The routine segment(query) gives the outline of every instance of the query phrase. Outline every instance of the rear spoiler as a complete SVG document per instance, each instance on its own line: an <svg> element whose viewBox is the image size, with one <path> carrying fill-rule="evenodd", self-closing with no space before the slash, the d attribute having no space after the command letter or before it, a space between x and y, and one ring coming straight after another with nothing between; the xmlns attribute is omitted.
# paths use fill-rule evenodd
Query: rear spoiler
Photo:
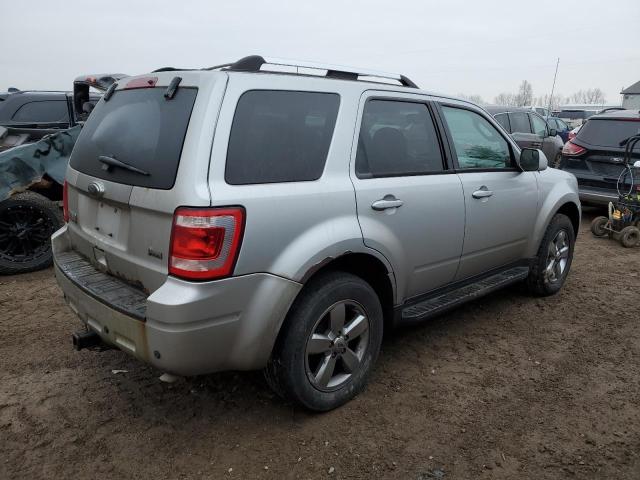
<svg viewBox="0 0 640 480"><path fill-rule="evenodd" d="M77 121L83 121L87 119L89 114L97 102L96 96L89 93L91 87L102 92L106 91L111 85L122 78L129 76L121 73L104 73L100 74L92 74L79 76L74 80L73 97L74 114Z"/></svg>

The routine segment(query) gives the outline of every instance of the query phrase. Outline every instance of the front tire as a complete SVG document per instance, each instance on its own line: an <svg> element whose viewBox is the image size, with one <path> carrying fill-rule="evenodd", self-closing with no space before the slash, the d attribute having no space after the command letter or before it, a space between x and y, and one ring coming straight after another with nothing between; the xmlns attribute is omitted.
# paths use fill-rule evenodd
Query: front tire
<svg viewBox="0 0 640 480"><path fill-rule="evenodd" d="M536 256L533 261L527 281L528 288L534 294L540 296L546 296L555 294L562 288L571 266L575 242L575 235L572 223L566 215L556 214L552 219L548 226Z"/></svg>
<svg viewBox="0 0 640 480"><path fill-rule="evenodd" d="M0 274L15 274L43 269L52 264L52 252L50 238L53 233L63 225L63 220L60 208L53 202L38 193L27 191L15 195L5 200L0 203Z"/></svg>
<svg viewBox="0 0 640 480"><path fill-rule="evenodd" d="M604 216L597 216L592 222L590 226L591 231L594 236L598 237L602 237L607 236L608 232L605 228L610 220Z"/></svg>
<svg viewBox="0 0 640 480"><path fill-rule="evenodd" d="M380 350L383 328L383 313L379 299L372 287L359 277L343 272L331 272L310 280L294 303L284 323L273 353L265 372L266 381L281 396L314 411L328 411L345 403L357 395L366 385Z"/></svg>

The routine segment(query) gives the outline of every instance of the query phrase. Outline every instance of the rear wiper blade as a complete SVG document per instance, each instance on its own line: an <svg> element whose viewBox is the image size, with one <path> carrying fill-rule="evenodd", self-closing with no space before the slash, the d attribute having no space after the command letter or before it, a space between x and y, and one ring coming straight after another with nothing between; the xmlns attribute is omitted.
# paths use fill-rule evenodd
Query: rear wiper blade
<svg viewBox="0 0 640 480"><path fill-rule="evenodd" d="M112 156L101 155L97 158L103 164L102 168L108 172L112 167L116 167L120 168L136 173L147 176L151 174L150 173L140 169L119 160Z"/></svg>
<svg viewBox="0 0 640 480"><path fill-rule="evenodd" d="M640 137L639 133L635 135L633 135L619 142L619 146L624 146L632 139Z"/></svg>

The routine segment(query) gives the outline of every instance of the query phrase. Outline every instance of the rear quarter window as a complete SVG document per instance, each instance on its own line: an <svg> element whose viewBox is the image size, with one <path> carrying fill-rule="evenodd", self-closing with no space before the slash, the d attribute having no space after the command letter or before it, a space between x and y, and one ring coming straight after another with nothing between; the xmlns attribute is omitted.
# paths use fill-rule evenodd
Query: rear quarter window
<svg viewBox="0 0 640 480"><path fill-rule="evenodd" d="M244 93L238 101L230 134L226 162L225 179L228 184L237 185L305 181L317 180L322 174L334 131L340 99L338 94L330 93L287 91L255 90Z"/></svg>
<svg viewBox="0 0 640 480"><path fill-rule="evenodd" d="M73 152L70 162L71 167L86 174L118 183L157 189L171 189L175 182L184 140L192 110L197 94L197 88L183 87L178 89L173 99L168 100L164 97L165 87L125 90L116 90L108 101L101 100L92 112L84 126ZM99 161L99 156L108 156L148 173L145 175L114 166L106 171L103 163Z"/></svg>

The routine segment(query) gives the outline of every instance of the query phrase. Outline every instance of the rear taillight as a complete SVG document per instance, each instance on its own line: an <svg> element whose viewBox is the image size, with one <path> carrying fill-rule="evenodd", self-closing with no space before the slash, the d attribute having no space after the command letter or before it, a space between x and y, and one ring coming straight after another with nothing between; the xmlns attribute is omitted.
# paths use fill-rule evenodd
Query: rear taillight
<svg viewBox="0 0 640 480"><path fill-rule="evenodd" d="M69 221L69 216L68 195L68 184L66 180L65 181L63 185L63 217L65 222L68 223Z"/></svg>
<svg viewBox="0 0 640 480"><path fill-rule="evenodd" d="M577 156L582 154L587 151L586 150L586 149L569 141L564 146L562 150L562 154L566 156Z"/></svg>
<svg viewBox="0 0 640 480"><path fill-rule="evenodd" d="M175 276L188 279L205 280L211 280L231 275L239 251L243 233L244 221L244 209L237 207L228 208L178 208L174 215L171 238L169 262L169 273Z"/></svg>

